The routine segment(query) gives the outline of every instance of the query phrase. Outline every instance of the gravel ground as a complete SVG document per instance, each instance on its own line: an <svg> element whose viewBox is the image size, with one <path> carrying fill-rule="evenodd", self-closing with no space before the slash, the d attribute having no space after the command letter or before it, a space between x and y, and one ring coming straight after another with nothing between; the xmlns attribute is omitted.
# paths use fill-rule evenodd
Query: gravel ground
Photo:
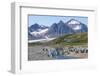
<svg viewBox="0 0 100 76"><path fill-rule="evenodd" d="M45 53L43 50L43 46L41 45L42 46L38 45L40 46L29 46L28 49L28 59L29 61L36 60L48 60L61 59L75 59L84 58L88 58L88 53L81 53L77 54L72 52L73 53L67 54L66 54L63 56L57 56L53 57L53 58L48 56L46 51Z"/></svg>

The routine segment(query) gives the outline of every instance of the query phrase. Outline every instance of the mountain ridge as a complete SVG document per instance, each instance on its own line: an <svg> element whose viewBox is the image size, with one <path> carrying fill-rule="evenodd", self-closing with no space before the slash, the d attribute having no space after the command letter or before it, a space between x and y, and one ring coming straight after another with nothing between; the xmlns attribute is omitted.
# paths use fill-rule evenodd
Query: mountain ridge
<svg viewBox="0 0 100 76"><path fill-rule="evenodd" d="M88 32L88 27L83 23L79 21L74 19L71 19L65 23L61 20L57 23L54 23L50 26L52 27L48 27L44 25L42 25L42 26L36 23L32 25L29 27L28 26L28 30L29 34L28 33L29 36L27 37L33 37L28 39L30 40L30 39L34 40L38 39L53 38L58 37L68 34L74 34L84 32ZM44 31L42 34L41 31Z"/></svg>

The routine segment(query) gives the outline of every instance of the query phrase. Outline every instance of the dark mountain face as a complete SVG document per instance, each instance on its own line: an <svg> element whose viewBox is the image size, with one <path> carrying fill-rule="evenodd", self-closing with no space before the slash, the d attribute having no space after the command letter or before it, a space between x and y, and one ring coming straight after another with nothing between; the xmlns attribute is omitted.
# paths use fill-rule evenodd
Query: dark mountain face
<svg viewBox="0 0 100 76"><path fill-rule="evenodd" d="M81 31L82 32L88 32L88 28L85 24L81 23L82 28Z"/></svg>
<svg viewBox="0 0 100 76"><path fill-rule="evenodd" d="M72 33L71 27L70 29L63 21L60 21L58 24L59 29L58 27L58 33L63 35L64 34L68 34Z"/></svg>
<svg viewBox="0 0 100 76"><path fill-rule="evenodd" d="M40 28L42 28L37 24L33 24L35 25L31 25L29 28L30 33L31 32L35 31Z"/></svg>
<svg viewBox="0 0 100 76"><path fill-rule="evenodd" d="M40 25L36 23L36 24L32 25L27 29L29 30L28 37L29 39L33 39L33 40L37 39L52 38L62 36L66 34L72 34L84 32L88 32L88 27L84 24L79 21L75 20L76 19L72 19L70 20L65 23L63 21L59 21L59 23L54 23L50 26L52 27L40 26ZM44 31L46 32L43 32ZM33 32L35 33L32 33Z"/></svg>
<svg viewBox="0 0 100 76"><path fill-rule="evenodd" d="M57 37L61 36L65 34L69 34L73 32L73 30L66 25L63 21L61 21L57 24L55 23L49 28L48 33L50 37L56 37L57 35Z"/></svg>

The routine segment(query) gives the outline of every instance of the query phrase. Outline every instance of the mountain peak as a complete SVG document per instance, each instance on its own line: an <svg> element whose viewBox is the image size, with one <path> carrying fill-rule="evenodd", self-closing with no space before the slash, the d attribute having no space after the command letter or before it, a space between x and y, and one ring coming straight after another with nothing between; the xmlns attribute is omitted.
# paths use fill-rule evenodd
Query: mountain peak
<svg viewBox="0 0 100 76"><path fill-rule="evenodd" d="M82 22L77 21L79 20L72 19L68 21L67 24L70 25L78 25Z"/></svg>
<svg viewBox="0 0 100 76"><path fill-rule="evenodd" d="M61 26L65 25L65 24L61 19L57 25Z"/></svg>
<svg viewBox="0 0 100 76"><path fill-rule="evenodd" d="M61 19L59 22L60 23L64 23Z"/></svg>
<svg viewBox="0 0 100 76"><path fill-rule="evenodd" d="M34 25L30 25L33 26L39 26L39 24L37 23L32 24Z"/></svg>
<svg viewBox="0 0 100 76"><path fill-rule="evenodd" d="M53 23L52 25L57 25L57 23Z"/></svg>
<svg viewBox="0 0 100 76"><path fill-rule="evenodd" d="M49 27L42 25L38 25L40 24L36 23L34 24L29 27L29 31L34 32L32 31L37 31L49 28Z"/></svg>

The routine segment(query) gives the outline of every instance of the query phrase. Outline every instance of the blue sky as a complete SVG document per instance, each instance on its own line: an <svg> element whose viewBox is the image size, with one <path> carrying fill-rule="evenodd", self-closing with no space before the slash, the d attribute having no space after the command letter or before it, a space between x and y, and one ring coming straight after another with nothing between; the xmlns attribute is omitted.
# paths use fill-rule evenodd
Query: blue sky
<svg viewBox="0 0 100 76"><path fill-rule="evenodd" d="M47 16L39 15L41 16L37 15L29 15L28 18L28 25L29 23L28 27L29 26L33 24L38 23L40 25L50 26L54 23L58 23L61 19L63 22L66 22L70 20L71 19L75 19L82 22L83 23L87 25L88 25L88 17L76 16Z"/></svg>

